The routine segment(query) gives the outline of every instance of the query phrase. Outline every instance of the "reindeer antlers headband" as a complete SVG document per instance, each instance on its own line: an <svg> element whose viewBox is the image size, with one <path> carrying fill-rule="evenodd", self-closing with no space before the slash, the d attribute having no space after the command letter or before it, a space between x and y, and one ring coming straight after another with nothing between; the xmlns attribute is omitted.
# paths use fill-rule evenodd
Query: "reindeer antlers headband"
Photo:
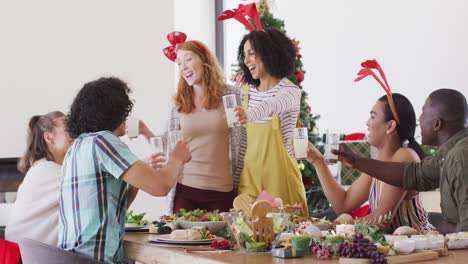
<svg viewBox="0 0 468 264"><path fill-rule="evenodd" d="M358 77L353 81L357 82L361 80L370 75L372 75L377 82L379 83L386 93L391 111L397 123L400 124L400 121L392 95L392 93L384 72L379 64L376 59L368 60L362 63L361 62L362 69L358 73ZM376 69L379 73L384 82L376 75L372 69Z"/></svg>
<svg viewBox="0 0 468 264"><path fill-rule="evenodd" d="M258 12L255 3L245 5L239 4L238 8L236 9L229 10L225 10L222 15L219 16L217 20L220 21L228 19L233 18L237 20L245 26L250 31L259 30L263 30ZM246 18L246 16L250 17L254 21L256 28L256 30L253 26Z"/></svg>

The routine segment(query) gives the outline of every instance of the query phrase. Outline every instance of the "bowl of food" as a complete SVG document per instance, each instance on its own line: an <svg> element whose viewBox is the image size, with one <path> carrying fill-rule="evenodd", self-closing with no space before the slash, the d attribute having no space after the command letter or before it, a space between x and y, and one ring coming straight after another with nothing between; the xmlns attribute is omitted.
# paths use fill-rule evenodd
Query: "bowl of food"
<svg viewBox="0 0 468 264"><path fill-rule="evenodd" d="M266 254L271 252L275 246L281 234L288 224L289 215L282 213L269 213L264 219L257 217L245 217L242 213L230 212L226 218L232 234L235 238L242 252L254 254L255 253ZM266 230L272 230L271 234L267 234Z"/></svg>
<svg viewBox="0 0 468 264"><path fill-rule="evenodd" d="M132 210L130 210L126 212L126 217L125 228L129 230L132 229L137 229L147 227L148 223L148 221L143 219L146 214L147 213L134 214Z"/></svg>
<svg viewBox="0 0 468 264"><path fill-rule="evenodd" d="M227 222L223 220L223 216L216 211L211 212L204 210L198 209L186 212L182 210L180 218L178 223L181 228L185 229L189 229L193 227L198 227L203 226L213 234L219 231L227 226Z"/></svg>
<svg viewBox="0 0 468 264"><path fill-rule="evenodd" d="M323 231L330 229L331 223L330 221L324 218L317 218L305 216L294 216L289 219L293 228L296 228L303 229L306 227L311 225L316 227Z"/></svg>
<svg viewBox="0 0 468 264"><path fill-rule="evenodd" d="M393 243L394 241L393 247L396 252L400 254L408 254L414 251L415 249L415 242L414 240L406 239L404 240L394 240Z"/></svg>

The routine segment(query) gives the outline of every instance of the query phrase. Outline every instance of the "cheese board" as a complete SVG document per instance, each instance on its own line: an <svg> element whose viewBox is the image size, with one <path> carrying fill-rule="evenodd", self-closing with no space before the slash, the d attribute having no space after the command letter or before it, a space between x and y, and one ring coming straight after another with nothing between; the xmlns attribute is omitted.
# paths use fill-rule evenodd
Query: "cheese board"
<svg viewBox="0 0 468 264"><path fill-rule="evenodd" d="M422 261L425 261L434 260L439 258L439 253L435 251L420 251L422 252L418 252L406 255L402 255L388 256L386 257L387 261L388 264L407 263ZM339 259L339 263L342 264L369 264L371 263L370 259L358 258L348 258L340 257Z"/></svg>

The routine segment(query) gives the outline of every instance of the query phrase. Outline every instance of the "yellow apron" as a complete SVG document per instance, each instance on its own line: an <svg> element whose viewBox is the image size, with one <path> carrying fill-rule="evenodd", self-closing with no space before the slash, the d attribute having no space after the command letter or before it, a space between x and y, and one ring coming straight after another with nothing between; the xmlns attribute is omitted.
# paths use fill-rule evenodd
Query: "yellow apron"
<svg viewBox="0 0 468 264"><path fill-rule="evenodd" d="M283 139L278 114L272 115L272 121L263 123L248 123L247 128L247 146L244 160L244 164L240 178L239 189L239 194L244 193L256 198L262 191L265 191L274 197L280 197L283 201L284 205L292 205L298 203L302 203L302 215L308 215L307 205L304 188L300 171L296 160L288 154ZM243 108L247 110L248 104L248 98L249 88L247 84L244 88L243 104Z"/></svg>

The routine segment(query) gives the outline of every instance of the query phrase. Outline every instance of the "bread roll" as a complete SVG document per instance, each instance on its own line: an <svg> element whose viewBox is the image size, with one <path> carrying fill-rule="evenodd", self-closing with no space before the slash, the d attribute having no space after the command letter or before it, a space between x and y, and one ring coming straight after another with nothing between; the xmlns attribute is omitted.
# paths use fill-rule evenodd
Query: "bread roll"
<svg viewBox="0 0 468 264"><path fill-rule="evenodd" d="M336 225L336 234L338 235L347 236L351 236L355 235L355 227L354 225L344 224L339 224L341 225Z"/></svg>
<svg viewBox="0 0 468 264"><path fill-rule="evenodd" d="M187 235L186 230L175 230L171 233L170 237L171 239L176 240L187 240Z"/></svg>
<svg viewBox="0 0 468 264"><path fill-rule="evenodd" d="M339 216L333 221L336 225L341 224L353 224L354 222L353 217L351 215L344 213Z"/></svg>
<svg viewBox="0 0 468 264"><path fill-rule="evenodd" d="M187 234L187 240L200 240L202 236L200 231L191 229L187 229L189 230L186 230Z"/></svg>
<svg viewBox="0 0 468 264"><path fill-rule="evenodd" d="M190 229L186 229L188 230L175 230L171 233L170 238L174 240L200 240L201 238L201 234L199 231Z"/></svg>
<svg viewBox="0 0 468 264"><path fill-rule="evenodd" d="M448 249L461 249L468 248L468 232L458 232L460 233L455 233L447 234L446 237L448 239L447 243Z"/></svg>
<svg viewBox="0 0 468 264"><path fill-rule="evenodd" d="M408 226L403 226L396 228L393 234L394 235L408 235L406 236L418 235L419 233L419 232L412 228Z"/></svg>

